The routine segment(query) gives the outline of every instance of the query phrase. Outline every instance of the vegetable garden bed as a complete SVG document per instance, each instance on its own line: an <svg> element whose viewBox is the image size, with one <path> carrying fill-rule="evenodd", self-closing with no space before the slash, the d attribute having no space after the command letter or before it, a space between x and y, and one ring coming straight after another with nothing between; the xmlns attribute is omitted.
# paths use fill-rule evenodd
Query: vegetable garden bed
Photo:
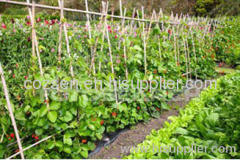
<svg viewBox="0 0 240 160"><path fill-rule="evenodd" d="M125 11L115 18L121 18L121 21L111 21L107 14L108 4L103 3L103 12L98 14L101 19L91 24L88 20L84 26L79 22L68 22L64 17L64 11L71 11L63 7L63 1L59 1L58 9L61 13L61 20L43 20L35 15L35 4L19 2L19 4L29 6L29 16L23 19L0 19L1 28L0 33L0 62L1 68L0 72L2 81L0 87L0 133L1 137L0 150L0 158L24 158L46 159L73 158L77 159L88 158L90 152L97 148L96 143L103 138L104 134L114 132L160 116L165 111L170 109L166 102L170 100L177 93L177 89L144 90L144 93L132 88L120 89L108 84L110 78L116 80L128 80L127 85L138 86L137 80L146 80L144 86L153 80L157 81L162 77L166 80L170 79L174 81L181 80L180 88L190 79L197 79L206 80L217 76L215 69L215 60L222 60L217 44L227 42L224 51L237 57L228 61L236 66L238 58L238 36L239 29L235 31L229 36L225 36L227 26L235 26L240 23L237 18L235 24L230 20L220 22L206 18L196 22L196 19L185 16L177 18L165 16L160 10L159 15L154 11L150 20L144 19L144 10L142 10L141 17L139 12L134 10L133 15L137 14L138 18L125 18ZM60 80L70 81L77 80L71 85L82 90L59 88ZM102 80L102 87L99 83L87 90L83 83L89 80L93 81L97 79ZM34 86L29 83L25 81L40 81L46 88L44 89L26 89ZM57 80L55 89L44 80ZM103 91L100 87L113 89ZM95 13L88 12L86 5L87 15ZM236 47L236 50L228 47Z"/></svg>

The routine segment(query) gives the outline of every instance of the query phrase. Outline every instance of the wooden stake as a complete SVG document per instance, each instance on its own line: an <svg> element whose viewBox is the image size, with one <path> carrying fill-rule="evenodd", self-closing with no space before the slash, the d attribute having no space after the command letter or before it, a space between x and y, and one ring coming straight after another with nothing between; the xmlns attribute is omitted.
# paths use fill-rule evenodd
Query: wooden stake
<svg viewBox="0 0 240 160"><path fill-rule="evenodd" d="M71 53L69 52L71 52L70 48L68 35L67 32L67 23L65 22L63 22L64 16L63 10L61 10L61 22L62 20L61 24L64 30L65 38L67 49L68 57L71 58ZM73 70L72 61L70 63L70 73L73 80L74 78L74 74ZM58 0L59 6L62 8L64 8L64 1L62 0ZM62 37L62 33L61 33L61 37ZM73 83L75 83L74 80ZM61 32L62 32L63 31L59 31Z"/></svg>
<svg viewBox="0 0 240 160"><path fill-rule="evenodd" d="M32 64L34 67L35 63L34 61L36 60L34 60L36 56L35 49L35 20L31 20L32 24L32 57L33 55ZM35 17L35 1L33 1L32 12L32 16ZM33 89L33 96L35 96L36 92L34 88ZM30 11L29 13L31 13Z"/></svg>
<svg viewBox="0 0 240 160"><path fill-rule="evenodd" d="M103 47L104 45L103 46L105 38L104 35L105 37L105 31L106 31L105 27L107 27L105 23L107 16L106 18L107 9L106 11L107 7L106 9L106 3L103 1L102 0L103 12L102 10L104 17L104 26L102 32L102 39L101 52L103 51ZM101 60L99 60L99 72L101 72Z"/></svg>
<svg viewBox="0 0 240 160"><path fill-rule="evenodd" d="M36 36L36 32L34 32L34 36L35 42L36 51L38 59L39 66L40 72L40 74L43 78L43 73L41 59L39 50L38 45L37 37ZM29 13L31 20L31 21L35 21L35 17L32 16L31 10L29 7ZM44 89L44 93L46 100L47 102L48 100L48 96L47 91L48 90ZM46 103L46 105L48 109L49 112L49 103ZM32 0L34 1L36 0ZM33 6L35 6L34 4Z"/></svg>
<svg viewBox="0 0 240 160"><path fill-rule="evenodd" d="M172 32L173 30L174 42L174 56L176 63L178 63L177 58L177 53L176 40L176 34L175 36L176 32L175 34L175 29L173 25Z"/></svg>
<svg viewBox="0 0 240 160"><path fill-rule="evenodd" d="M87 18L87 23L88 27L89 37L91 40L91 31L90 27L89 14L88 13L86 14ZM85 0L85 5L87 13L88 11L88 0Z"/></svg>
<svg viewBox="0 0 240 160"><path fill-rule="evenodd" d="M107 37L109 52L110 57L111 67L112 73L115 79L115 74L113 64L112 52L110 39L109 36L109 31L107 29L107 14L106 14L105 19L105 25L104 29L106 29ZM117 87L114 82L114 88L115 96L116 104L118 104L118 100L117 93L116 89ZM107 4L106 11L108 10L108 1ZM106 13L107 13L108 12L104 12Z"/></svg>
<svg viewBox="0 0 240 160"><path fill-rule="evenodd" d="M6 83L4 76L3 69L0 61L0 74L2 82L4 92L7 103L7 105L9 112L12 123L16 137L17 141L21 156L21 159L24 159L24 155L22 150L22 146L20 138L18 131L18 130L15 120L14 115L12 109L12 108L9 97Z"/></svg>
<svg viewBox="0 0 240 160"><path fill-rule="evenodd" d="M62 45L62 31L64 22L63 21L64 17L63 8L63 4L62 6L63 2L62 0L58 0L59 5L61 9L60 12L60 23L61 21L59 32L59 39L58 54L58 70L62 69L61 68L61 59Z"/></svg>
<svg viewBox="0 0 240 160"><path fill-rule="evenodd" d="M122 9L122 2L123 1L119 0L120 13L121 18L123 16Z"/></svg>
<svg viewBox="0 0 240 160"><path fill-rule="evenodd" d="M95 59L97 47L100 36L101 35L97 36L97 38L94 46L92 59L91 62L90 72L91 72L91 68L93 68L93 74L95 75L96 74L95 67ZM102 14L101 19L99 23L99 26L101 26L97 29L96 29L99 33L102 26L103 18L104 17Z"/></svg>
<svg viewBox="0 0 240 160"><path fill-rule="evenodd" d="M186 74L187 74L187 80L188 80L188 73L190 72L188 71L188 57L187 56L186 42L185 42L185 38L183 37L183 43L184 43L185 60L186 59ZM184 36L184 35L183 35Z"/></svg>
<svg viewBox="0 0 240 160"><path fill-rule="evenodd" d="M133 26L135 13L135 9L134 7L133 11L131 23L130 28L130 34L132 34Z"/></svg>
<svg viewBox="0 0 240 160"><path fill-rule="evenodd" d="M88 0L85 0L85 5L87 13L86 15L87 17L87 25L89 34L89 38L91 41L92 37L91 32L91 27L89 17L88 11L89 13L88 8ZM93 47L91 43L90 48L91 52L90 61L93 55ZM95 66L94 68L94 73L95 71Z"/></svg>

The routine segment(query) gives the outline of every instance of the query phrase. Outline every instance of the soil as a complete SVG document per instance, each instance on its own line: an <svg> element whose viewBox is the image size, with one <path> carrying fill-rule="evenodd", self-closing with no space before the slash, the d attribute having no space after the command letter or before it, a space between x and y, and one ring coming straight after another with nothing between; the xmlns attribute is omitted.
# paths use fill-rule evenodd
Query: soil
<svg viewBox="0 0 240 160"><path fill-rule="evenodd" d="M107 146L102 148L99 152L88 158L95 159L120 159L125 156L129 154L130 153L123 153L121 149L125 146L129 146L134 147L138 144L144 141L147 135L149 135L153 129L158 130L162 127L165 121L171 121L167 119L170 116L177 116L179 113L179 109L184 107L185 105L189 103L189 100L184 99L184 93L183 93L175 97L178 98L183 98L183 100L179 101L171 101L167 104L171 106L171 110L163 112L160 117L161 118L155 119L151 119L149 122L145 123L140 123L128 130L120 134L118 138L113 142ZM199 96L200 92L196 92L195 88L188 93L190 96L191 94L191 98Z"/></svg>

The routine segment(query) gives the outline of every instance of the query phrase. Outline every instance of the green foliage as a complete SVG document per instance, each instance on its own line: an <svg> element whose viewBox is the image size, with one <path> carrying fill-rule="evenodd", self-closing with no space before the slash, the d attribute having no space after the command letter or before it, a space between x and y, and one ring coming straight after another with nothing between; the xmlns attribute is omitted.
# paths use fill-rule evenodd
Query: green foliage
<svg viewBox="0 0 240 160"><path fill-rule="evenodd" d="M227 19L215 33L216 35L213 40L213 48L216 55L218 61L226 63L232 66L233 67L235 67L240 64L240 45L239 41L240 37L240 29L238 26L240 25L240 21L239 18L235 18L235 19L230 18L228 19Z"/></svg>
<svg viewBox="0 0 240 160"><path fill-rule="evenodd" d="M240 1L232 0L225 1L223 0L197 0L195 7L195 14L199 16L205 16L216 17L219 15L235 16L239 15L240 10L239 9Z"/></svg>
<svg viewBox="0 0 240 160"><path fill-rule="evenodd" d="M197 0L196 5L196 11L198 15L203 16L207 15L208 13L209 12L213 10L216 6L224 2L223 0Z"/></svg>
<svg viewBox="0 0 240 160"><path fill-rule="evenodd" d="M129 72L128 77L129 82L133 81L134 89L137 85L136 80L154 80L159 81L160 76L173 80L182 80L181 86L188 80L183 74L187 72L185 64L189 62L186 57L191 61L190 68L198 70L191 75L203 79L215 76L214 51L206 52L211 48L212 32L205 32L202 28L206 26L200 23L200 27L191 28L191 36L186 36L190 32L190 27L185 24L180 24L183 29L178 35L178 40L176 41L171 30L162 30L162 25L156 25L149 35L148 44L146 48L147 58L147 72L145 76L144 45L143 47L142 26L127 30L124 34L120 34L121 22L114 22L107 27L113 58L111 63L109 57L109 46L107 38L101 31L106 28L100 26L100 31L96 28L91 30L91 40L85 22L67 22L67 31L72 56L68 58L65 35L63 35L61 60L58 64L59 21L42 19L37 21L36 29L44 75L40 76L37 57L32 56L32 42L31 37L32 29L28 20L26 16L24 19L7 19L3 21L6 26L1 27L0 45L1 59L4 69L4 75L8 85L12 105L20 133L20 137L24 137L23 148L41 139L54 135L50 140L26 151L26 158L73 158L77 159L86 158L89 152L95 149L94 143L102 138L104 133L114 132L142 121L146 121L153 117L159 117L161 112L170 109L166 102L171 100L177 89L152 91L146 90L142 93L137 90L130 88L126 90L117 89L118 99L120 103L116 103L114 90L101 90L99 85L91 90L85 90L82 83L88 80L94 81L95 78L103 82L102 88L108 88L109 76L125 80L126 66ZM5 147L16 139L9 140L7 136L13 132L11 121L6 108L6 102L3 92L0 93L0 133L3 138L0 147L0 155L5 158L14 153L17 143L12 144L10 149ZM44 80L73 80L68 70L71 63L74 70L74 79L78 81L76 85L80 90L73 88L68 90L60 89L48 91L49 99L45 98L43 90L24 89L24 81L27 79L32 81L39 80L49 88L52 84L46 84ZM91 51L96 44L95 75L90 70L92 56ZM111 74L111 64L113 65L115 73ZM126 48L127 59L124 55L124 44ZM178 46L179 50L177 53L173 44ZM164 24L164 28L172 27L168 24ZM189 46L187 52L184 43ZM61 70L56 67L61 65ZM95 44L97 38L99 43ZM49 102L49 109L46 107ZM0 90L2 91L2 84Z"/></svg>
<svg viewBox="0 0 240 160"><path fill-rule="evenodd" d="M239 140L240 132L239 133L240 125L239 115L240 109L240 72L220 78L217 83L217 88L208 89L202 92L200 98L195 98L187 105L185 109L180 111L180 115L176 117L168 117L172 121L171 123L165 122L164 128L157 131L153 130L144 142L138 145L138 151L137 149L125 158L132 159L165 159L163 158L172 159L211 159L209 158L218 159L240 158L240 152L239 148L240 144ZM170 152L169 147L191 147L193 143L196 146L208 147L207 148L206 152L191 151L186 153L183 150L178 152L172 148L172 152ZM230 150L223 152L218 151L214 153L210 148L215 146L218 147L222 146L226 148L230 146L233 148ZM161 147L167 147L167 150L162 150L162 152L155 149ZM140 148L149 148L143 153ZM153 149L153 145L156 147Z"/></svg>

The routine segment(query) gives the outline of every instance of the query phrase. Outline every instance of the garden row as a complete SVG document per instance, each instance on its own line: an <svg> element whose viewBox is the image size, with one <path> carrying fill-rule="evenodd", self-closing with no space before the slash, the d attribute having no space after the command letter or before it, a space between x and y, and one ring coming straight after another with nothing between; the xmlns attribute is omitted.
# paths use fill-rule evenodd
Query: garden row
<svg viewBox="0 0 240 160"><path fill-rule="evenodd" d="M27 90L24 86L24 80L38 80L45 84L44 80L70 80L74 79L78 81L78 87L84 88L84 81L97 79L103 81L103 87L108 88L109 76L113 79L134 81L134 89L138 85L135 80L158 80L162 77L176 81L182 79L182 86L190 76L205 79L212 77L216 74L214 70L216 57L212 44L218 29L204 23L194 27L184 23L174 26L167 24L146 24L134 22L133 24L116 22L110 23L106 18L104 23L93 24L89 33L89 25L82 26L75 22L66 24L71 56L68 55L68 44L64 41L59 41L59 30L62 24L56 20L45 20L37 19L36 27L38 46L40 57L32 56L32 30L30 17L23 19L13 19L2 22L0 34L0 57L3 64L5 78L7 82L10 97L23 147L24 148L49 136L53 137L24 152L27 158L87 158L89 151L96 149L95 142L102 138L104 133L113 132L131 125L134 125L140 121L146 121L153 117L158 117L162 111L168 109L166 102L175 94L176 90L146 91L140 94L138 90L129 88L122 93L120 89L103 92L98 84L95 90L63 90L59 88L54 90L48 90L47 94L42 90ZM14 133L6 106L6 102L3 92L0 92L0 133L2 137L0 147L0 157L7 157L19 151L17 145ZM41 59L43 75L39 69L39 59ZM72 65L74 76L69 71ZM61 51L58 50L62 43ZM124 99L120 100L120 94Z"/></svg>
<svg viewBox="0 0 240 160"><path fill-rule="evenodd" d="M237 73L220 78L217 83L217 88L209 88L201 93L200 98L193 99L184 109L180 111L180 115L176 117L168 117L172 122L165 122L164 128L157 131L153 130L149 136L147 136L145 141L132 150L132 154L125 158L134 159L188 159L220 159L239 158L240 154L239 150L240 144L239 140L240 134L240 121L239 117L240 107L240 74L238 71Z"/></svg>
<svg viewBox="0 0 240 160"><path fill-rule="evenodd" d="M223 26L223 28L215 32L216 36L214 39L213 45L214 51L216 54L216 58L219 63L220 61L220 68L224 62L232 67L237 67L237 65L239 70L240 68L240 40L239 42L240 36L240 28L238 27L240 23L238 18L235 19L232 19L222 24Z"/></svg>

